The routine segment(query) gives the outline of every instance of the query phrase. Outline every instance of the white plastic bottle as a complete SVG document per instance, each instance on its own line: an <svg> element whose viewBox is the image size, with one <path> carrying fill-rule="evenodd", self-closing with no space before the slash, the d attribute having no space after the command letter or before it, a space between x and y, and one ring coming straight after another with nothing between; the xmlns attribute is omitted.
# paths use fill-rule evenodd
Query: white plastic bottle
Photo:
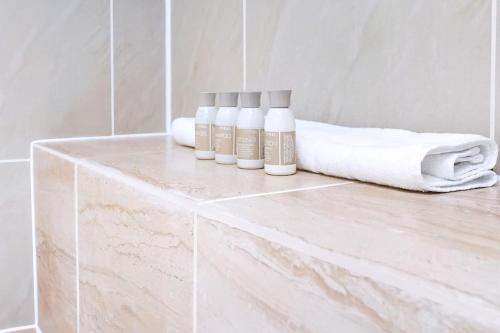
<svg viewBox="0 0 500 333"><path fill-rule="evenodd" d="M296 173L296 168L295 119L293 113L290 109L291 90L282 90L278 91L269 91L269 104L270 108L265 120L265 173L272 175L291 175Z"/></svg>
<svg viewBox="0 0 500 333"><path fill-rule="evenodd" d="M216 138L215 147L216 151L215 156L215 162L222 164L236 164L236 125L239 111L237 107L238 97L238 93L236 92L217 93L217 106L219 107L216 118Z"/></svg>
<svg viewBox="0 0 500 333"><path fill-rule="evenodd" d="M199 106L196 113L195 120L195 154L198 159L215 159L215 123L217 111L215 104L215 93L202 92L200 93Z"/></svg>
<svg viewBox="0 0 500 333"><path fill-rule="evenodd" d="M237 167L245 169L260 169L264 167L264 114L260 107L261 103L261 92L240 92L240 105L241 107L237 123L237 132L236 136L237 146Z"/></svg>

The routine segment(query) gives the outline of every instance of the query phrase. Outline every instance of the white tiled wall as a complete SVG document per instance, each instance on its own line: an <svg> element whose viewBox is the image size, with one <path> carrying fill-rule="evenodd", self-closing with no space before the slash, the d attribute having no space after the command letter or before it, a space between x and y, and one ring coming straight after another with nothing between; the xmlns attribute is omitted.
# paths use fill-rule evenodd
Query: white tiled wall
<svg viewBox="0 0 500 333"><path fill-rule="evenodd" d="M182 116L189 117L193 116L198 104L198 92L203 91L237 91L242 89L243 80L242 15L242 0L211 0L207 1L191 0L172 0L172 113L173 119Z"/></svg>
<svg viewBox="0 0 500 333"><path fill-rule="evenodd" d="M173 118L194 115L197 91L238 90L245 86L248 90L293 89L292 106L298 118L328 122L352 127L395 127L418 131L475 133L494 137L490 128L500 127L489 120L495 109L490 107L492 21L496 0L463 0L417 1L364 0L359 1L323 0L207 0L200 6L196 0L173 0L173 26L172 65L174 73Z"/></svg>
<svg viewBox="0 0 500 333"><path fill-rule="evenodd" d="M155 132L165 132L165 0L38 0L0 1L0 257L0 330L34 324L34 315L29 163L29 143L36 139Z"/></svg>
<svg viewBox="0 0 500 333"><path fill-rule="evenodd" d="M0 116L0 180L1 184L0 203L0 329L33 324L32 267L26 261L31 252L31 225L29 209L29 142L38 138L103 135L165 131L165 87L165 22L163 14L166 4L172 3L172 118L194 115L198 91L205 90L228 90L294 88L293 105L299 117L353 126L399 127L422 131L472 132L500 137L500 116L490 102L491 72L492 19L497 0L413 1L366 0L355 2L336 0L149 0L140 2L133 0L38 0L0 1ZM492 90L500 97L500 90L494 85Z"/></svg>
<svg viewBox="0 0 500 333"><path fill-rule="evenodd" d="M0 163L0 329L10 327L21 326L33 323L34 319L33 304L32 243L31 229L29 163L20 162L18 163Z"/></svg>

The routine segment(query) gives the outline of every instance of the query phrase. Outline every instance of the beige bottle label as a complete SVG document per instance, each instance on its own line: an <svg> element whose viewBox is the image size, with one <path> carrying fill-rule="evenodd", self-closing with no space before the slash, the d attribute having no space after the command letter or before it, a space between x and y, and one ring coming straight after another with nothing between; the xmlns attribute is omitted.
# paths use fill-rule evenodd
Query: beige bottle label
<svg viewBox="0 0 500 333"><path fill-rule="evenodd" d="M295 131L288 132L265 132L265 164L272 165L292 165L296 163L295 142Z"/></svg>
<svg viewBox="0 0 500 333"><path fill-rule="evenodd" d="M215 143L213 141L213 133L212 125L208 124L195 124L195 149L201 151L213 151L213 147Z"/></svg>
<svg viewBox="0 0 500 333"><path fill-rule="evenodd" d="M264 131L261 129L237 129L237 155L238 159L251 160L258 160L263 159L264 153L263 135Z"/></svg>
<svg viewBox="0 0 500 333"><path fill-rule="evenodd" d="M216 126L216 154L236 155L235 126Z"/></svg>
<svg viewBox="0 0 500 333"><path fill-rule="evenodd" d="M211 134L211 151L215 151L216 143L216 128L215 124L211 124L210 126Z"/></svg>

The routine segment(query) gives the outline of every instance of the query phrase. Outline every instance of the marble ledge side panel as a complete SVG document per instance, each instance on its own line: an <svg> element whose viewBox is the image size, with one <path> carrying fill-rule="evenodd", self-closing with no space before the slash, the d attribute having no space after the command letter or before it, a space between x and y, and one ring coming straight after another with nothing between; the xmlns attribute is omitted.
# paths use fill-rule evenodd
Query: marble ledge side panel
<svg viewBox="0 0 500 333"><path fill-rule="evenodd" d="M76 260L75 225L74 164L34 147L34 170L36 238L39 303L39 325L43 332L76 332L76 303Z"/></svg>
<svg viewBox="0 0 500 333"><path fill-rule="evenodd" d="M192 232L193 214L189 208L172 201L142 192L125 184L96 173L83 167L78 167L79 256L80 278L80 327L83 332L186 332L192 331L192 247Z"/></svg>
<svg viewBox="0 0 500 333"><path fill-rule="evenodd" d="M298 238L331 252L340 253L393 269L458 290L500 307L500 291L498 287L500 270L500 187L495 187L437 195L417 193L358 182L343 186L257 197L227 201L218 205L205 206L203 214L221 221L230 222L240 217L257 226Z"/></svg>
<svg viewBox="0 0 500 333"><path fill-rule="evenodd" d="M198 223L198 314L198 332L331 332L333 328L340 332L360 333L391 332L497 332L500 327L481 322L474 316L466 318L443 305L385 284L366 276L361 276L334 264L325 262L215 221L198 216Z"/></svg>

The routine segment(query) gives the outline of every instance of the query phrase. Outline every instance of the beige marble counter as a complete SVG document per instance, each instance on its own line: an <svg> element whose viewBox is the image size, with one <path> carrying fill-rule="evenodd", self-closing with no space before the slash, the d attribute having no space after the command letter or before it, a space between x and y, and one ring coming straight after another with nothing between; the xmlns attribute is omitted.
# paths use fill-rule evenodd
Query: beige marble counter
<svg viewBox="0 0 500 333"><path fill-rule="evenodd" d="M262 170L251 171L195 159L192 149L178 146L165 136L134 137L41 142L34 145L35 207L37 245L40 326L44 332L137 332L328 332L342 332L500 332L500 187L448 194L430 194L414 193L303 172L287 177L266 176Z"/></svg>

